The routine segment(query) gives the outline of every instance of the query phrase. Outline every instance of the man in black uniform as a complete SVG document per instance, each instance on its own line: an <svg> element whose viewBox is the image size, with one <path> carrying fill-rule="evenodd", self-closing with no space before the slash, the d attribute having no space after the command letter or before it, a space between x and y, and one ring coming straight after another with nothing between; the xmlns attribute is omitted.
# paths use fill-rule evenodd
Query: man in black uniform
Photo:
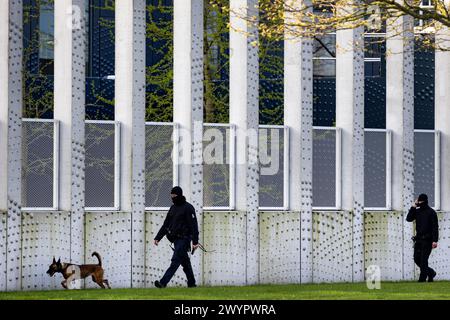
<svg viewBox="0 0 450 320"><path fill-rule="evenodd" d="M428 205L428 198L426 194L420 194L418 198L410 209L407 216L406 221L411 222L416 221L416 234L414 238L415 243L414 246L414 260L420 270L419 282L424 282L428 279L429 282L433 282L434 277L436 276L436 272L428 266L428 259L431 253L432 249L437 248L438 236L438 220L436 212Z"/></svg>
<svg viewBox="0 0 450 320"><path fill-rule="evenodd" d="M159 288L164 288L171 279L181 264L186 275L188 287L196 287L195 279L188 253L192 241L194 251L198 246L198 239L199 233L195 210L193 206L187 202L180 187L176 186L171 191L172 200L174 204L170 207L163 225L154 239L154 244L157 246L160 240L165 236L168 240L174 244L174 250L170 265L164 275L159 281L155 281L155 286Z"/></svg>

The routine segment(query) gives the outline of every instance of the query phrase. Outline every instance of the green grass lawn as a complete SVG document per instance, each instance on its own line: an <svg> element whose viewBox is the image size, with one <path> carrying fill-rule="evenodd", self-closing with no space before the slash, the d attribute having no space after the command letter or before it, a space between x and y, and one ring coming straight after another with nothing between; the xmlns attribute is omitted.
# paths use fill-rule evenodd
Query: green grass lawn
<svg viewBox="0 0 450 320"><path fill-rule="evenodd" d="M161 289L152 288L140 289L121 289L103 290L99 289L79 290L34 291L22 292L0 292L0 300L7 299L60 299L64 300L79 299L165 299L176 300L180 299L201 300L225 300L229 299L244 300L272 299L277 300L286 299L290 300L303 299L393 299L450 299L450 281L440 281L432 283L402 282L382 282L380 290L368 290L365 283L314 284L294 285L265 285L234 287L169 288Z"/></svg>

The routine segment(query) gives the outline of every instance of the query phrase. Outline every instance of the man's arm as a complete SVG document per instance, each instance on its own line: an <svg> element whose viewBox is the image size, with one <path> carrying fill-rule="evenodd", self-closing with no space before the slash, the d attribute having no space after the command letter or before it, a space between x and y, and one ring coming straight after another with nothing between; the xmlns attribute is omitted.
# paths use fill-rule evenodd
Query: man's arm
<svg viewBox="0 0 450 320"><path fill-rule="evenodd" d="M433 209L431 217L432 229L432 241L436 243L438 242L439 237L439 233L438 218L436 213Z"/></svg>
<svg viewBox="0 0 450 320"><path fill-rule="evenodd" d="M158 241L159 242L167 233L168 221L169 220L170 208L166 216L166 217L162 226L158 232L154 239L155 241L156 246Z"/></svg>
<svg viewBox="0 0 450 320"><path fill-rule="evenodd" d="M194 207L192 206L190 206L190 210L187 210L188 217L187 218L187 219L192 236L192 242L194 246L198 244L199 234L198 228L198 224Z"/></svg>
<svg viewBox="0 0 450 320"><path fill-rule="evenodd" d="M409 209L408 215L407 213L406 221L411 222L413 222L416 218L416 208L417 207L413 206Z"/></svg>

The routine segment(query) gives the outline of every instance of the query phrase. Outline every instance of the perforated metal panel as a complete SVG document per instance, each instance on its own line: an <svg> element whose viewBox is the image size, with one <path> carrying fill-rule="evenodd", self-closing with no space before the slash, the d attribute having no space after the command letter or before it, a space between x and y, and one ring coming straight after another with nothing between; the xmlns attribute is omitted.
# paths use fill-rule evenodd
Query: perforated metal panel
<svg viewBox="0 0 450 320"><path fill-rule="evenodd" d="M22 207L31 207L50 208L54 206L53 201L53 190L54 158L53 154L54 132L54 122L23 121L22 126Z"/></svg>
<svg viewBox="0 0 450 320"><path fill-rule="evenodd" d="M364 231L365 267L372 265L379 266L381 271L381 279L391 281L398 280L402 280L402 253L403 249L401 245L403 240L403 214L398 212L376 212L374 213L366 212L364 216L365 226Z"/></svg>
<svg viewBox="0 0 450 320"><path fill-rule="evenodd" d="M91 213L87 212L85 218L85 232L86 236L85 253L85 263L93 264L97 264L97 258L91 256L94 251L98 252L102 259L102 264L104 271L104 278L108 279L112 288L127 288L131 287L131 214L120 212L97 212ZM85 282L86 288L100 288L88 277Z"/></svg>
<svg viewBox="0 0 450 320"><path fill-rule="evenodd" d="M245 211L247 216L246 240L247 244L247 270L246 274L247 284L258 284L259 270L259 235L258 216L259 198L258 193L259 167L258 150L259 98L259 61L258 46L254 45L258 40L258 30L253 23L249 25L242 16L252 17L254 21L259 20L256 0L230 0L230 49L233 53L230 57L230 122L236 125L237 132L236 137L236 155L237 159L236 174L236 208L240 211Z"/></svg>
<svg viewBox="0 0 450 320"><path fill-rule="evenodd" d="M61 274L57 273L51 278L46 272L52 262L54 256L56 259L61 258L61 262L70 262L70 214L66 212L54 212L47 212L22 213L22 260L21 264L22 272L22 290L36 290L63 289L61 285L63 278ZM80 263L83 261L72 261L75 263Z"/></svg>
<svg viewBox="0 0 450 320"><path fill-rule="evenodd" d="M85 203L86 207L105 207L109 208L114 207L114 173L115 131L115 123L96 123L88 122L85 127L86 147L85 172Z"/></svg>
<svg viewBox="0 0 450 320"><path fill-rule="evenodd" d="M300 212L260 212L260 283L300 283Z"/></svg>
<svg viewBox="0 0 450 320"><path fill-rule="evenodd" d="M365 131L364 152L364 206L372 208L378 207L382 208L386 207L386 162L387 158L386 155L386 132L369 131Z"/></svg>
<svg viewBox="0 0 450 320"><path fill-rule="evenodd" d="M6 227L7 225L7 216L6 212L4 212L0 211L0 291L5 291L6 289L6 257L6 253L7 247L6 249L7 231Z"/></svg>
<svg viewBox="0 0 450 320"><path fill-rule="evenodd" d="M173 186L173 161L172 157L173 145L172 137L173 133L173 124L163 125L158 125L146 124L146 145L145 170L146 186L145 207L170 207L172 203L169 195L170 191Z"/></svg>
<svg viewBox="0 0 450 320"><path fill-rule="evenodd" d="M450 212L444 212L442 213L438 213L439 229L439 235L438 248L432 250L429 261L429 266L436 270L437 273L436 280L450 280ZM416 270L416 276L417 278L420 272L417 267Z"/></svg>
<svg viewBox="0 0 450 320"><path fill-rule="evenodd" d="M0 206L7 211L7 290L20 290L20 257L21 197L21 148L22 136L21 123L23 95L22 84L23 37L22 32L23 22L22 15L23 3L19 0L0 1L1 36L2 40L1 46L2 58L0 73L1 106L0 111L0 151L2 159L0 163Z"/></svg>
<svg viewBox="0 0 450 320"><path fill-rule="evenodd" d="M328 129L324 130L314 129L313 134L313 207L335 207L336 203L335 197L336 189L336 131L332 129Z"/></svg>
<svg viewBox="0 0 450 320"><path fill-rule="evenodd" d="M352 282L352 254L353 250L352 241L352 229L353 217L350 212L313 212L313 282L319 283L322 282Z"/></svg>
<svg viewBox="0 0 450 320"><path fill-rule="evenodd" d="M203 151L203 203L205 207L228 207L230 203L230 131L229 126L208 125L204 126Z"/></svg>
<svg viewBox="0 0 450 320"><path fill-rule="evenodd" d="M283 207L284 193L284 128L259 128L259 154L261 166L260 170L259 189L259 207Z"/></svg>
<svg viewBox="0 0 450 320"><path fill-rule="evenodd" d="M207 250L216 250L213 252L205 253L203 257L203 280L204 285L242 285L246 283L246 243L246 224L247 217L245 213L239 212L204 212L203 217L203 243Z"/></svg>
<svg viewBox="0 0 450 320"><path fill-rule="evenodd" d="M154 280L160 280L171 263L171 258L174 252L169 248L170 243L165 237L161 240L158 246L153 245L154 238L162 226L167 212L159 211L152 212L146 212L145 231L145 287L154 287ZM186 277L181 266L177 271L172 279L168 284L168 287L181 286L186 286L187 282Z"/></svg>
<svg viewBox="0 0 450 320"><path fill-rule="evenodd" d="M428 194L429 205L434 207L435 191L435 141L434 143L435 135L434 130L429 132L414 132L414 183L415 197L422 193Z"/></svg>

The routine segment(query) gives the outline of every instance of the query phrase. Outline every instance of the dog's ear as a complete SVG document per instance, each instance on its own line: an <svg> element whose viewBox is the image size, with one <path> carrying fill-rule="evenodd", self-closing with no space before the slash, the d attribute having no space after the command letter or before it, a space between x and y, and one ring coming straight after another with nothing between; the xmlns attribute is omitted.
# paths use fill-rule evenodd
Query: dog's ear
<svg viewBox="0 0 450 320"><path fill-rule="evenodd" d="M55 257L53 257L53 264L57 263L56 262Z"/></svg>
<svg viewBox="0 0 450 320"><path fill-rule="evenodd" d="M60 257L57 262L57 264L61 264L60 259Z"/></svg>

